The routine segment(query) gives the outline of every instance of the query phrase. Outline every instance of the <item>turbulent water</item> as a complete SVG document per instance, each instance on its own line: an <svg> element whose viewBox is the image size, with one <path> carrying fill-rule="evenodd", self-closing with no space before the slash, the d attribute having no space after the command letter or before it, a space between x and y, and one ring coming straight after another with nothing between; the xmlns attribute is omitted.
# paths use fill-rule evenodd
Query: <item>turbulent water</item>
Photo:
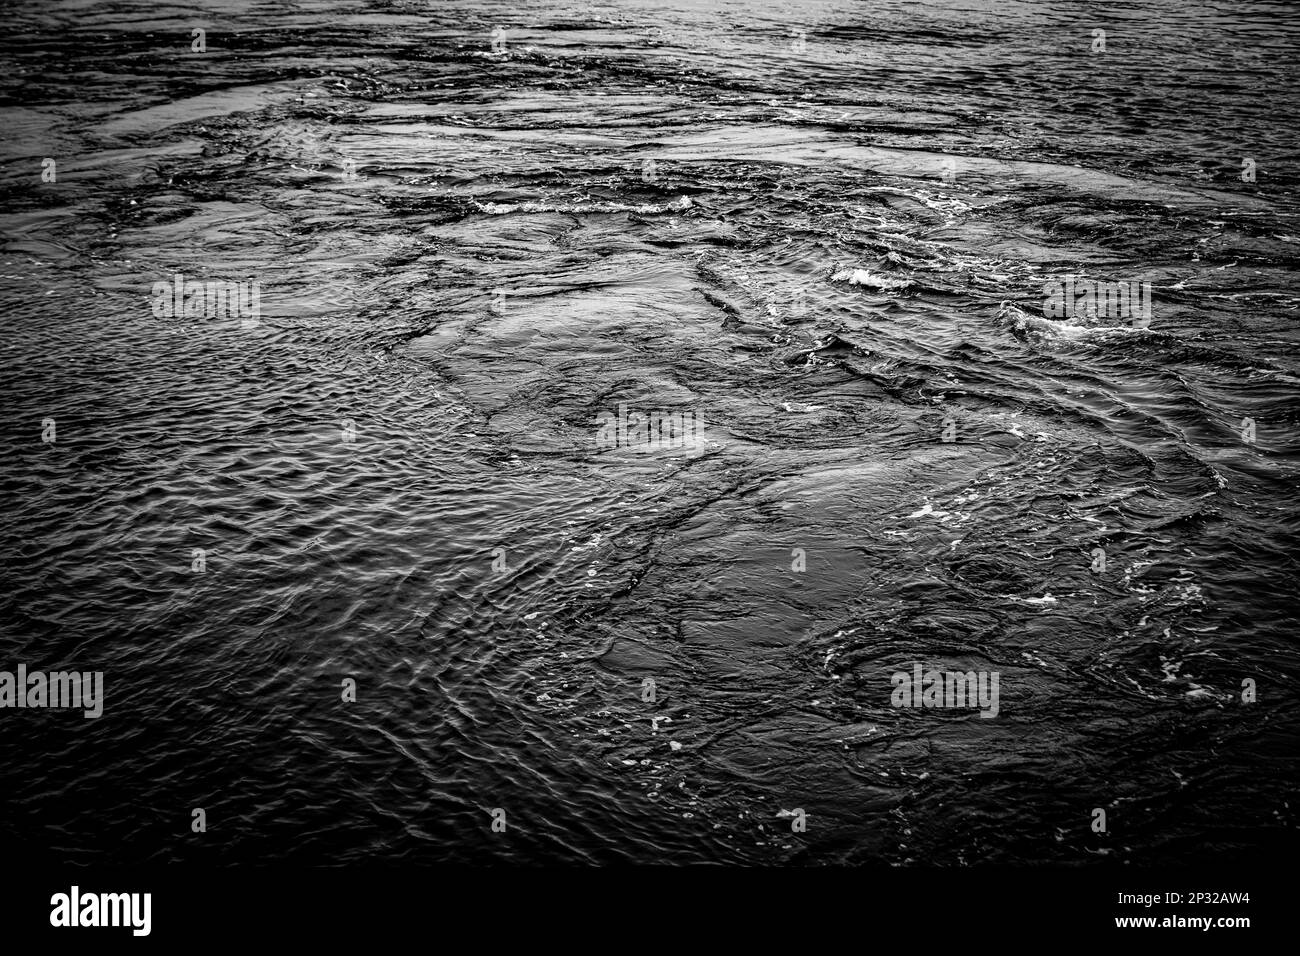
<svg viewBox="0 0 1300 956"><path fill-rule="evenodd" d="M1228 860L1295 838L1297 494L1300 414L1300 156L1300 17L1288 3L695 3L207 2L199 12L150 2L6 3L0 44L3 348L2 669L103 671L104 716L36 709L0 710L0 846L66 861L977 863ZM1000 712L893 707L891 675L915 666L1000 674ZM1044 316L1044 285L1068 276L1151 284L1150 324ZM175 277L259 283L257 319L165 315L153 288ZM626 409L693 413L704 425L694 447L608 447L596 423Z"/></svg>

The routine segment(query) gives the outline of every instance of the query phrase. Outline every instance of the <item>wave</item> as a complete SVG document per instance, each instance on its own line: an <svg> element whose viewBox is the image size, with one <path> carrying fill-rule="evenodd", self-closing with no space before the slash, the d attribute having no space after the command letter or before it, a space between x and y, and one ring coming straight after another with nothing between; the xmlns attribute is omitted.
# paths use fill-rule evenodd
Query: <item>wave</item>
<svg viewBox="0 0 1300 956"><path fill-rule="evenodd" d="M687 211L693 204L689 196L682 196L672 201L663 203L634 204L613 202L606 203L558 202L531 200L520 203L473 203L477 208L490 215L504 215L521 212L527 213L553 212L574 214L629 213L645 215Z"/></svg>
<svg viewBox="0 0 1300 956"><path fill-rule="evenodd" d="M912 279L903 278L894 278L872 273L864 269L843 270L832 275L830 281L841 282L846 282L852 285L865 286L886 291L906 289L913 285Z"/></svg>

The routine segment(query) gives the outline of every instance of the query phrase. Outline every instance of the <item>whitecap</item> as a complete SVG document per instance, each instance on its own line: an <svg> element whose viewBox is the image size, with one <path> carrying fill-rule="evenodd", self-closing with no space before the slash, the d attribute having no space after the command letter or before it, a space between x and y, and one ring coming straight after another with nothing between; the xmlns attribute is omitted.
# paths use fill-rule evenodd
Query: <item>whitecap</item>
<svg viewBox="0 0 1300 956"><path fill-rule="evenodd" d="M883 290L900 289L906 288L912 285L911 279L892 278L873 274L863 269L843 270L832 275L831 281L846 281L850 284L875 288Z"/></svg>

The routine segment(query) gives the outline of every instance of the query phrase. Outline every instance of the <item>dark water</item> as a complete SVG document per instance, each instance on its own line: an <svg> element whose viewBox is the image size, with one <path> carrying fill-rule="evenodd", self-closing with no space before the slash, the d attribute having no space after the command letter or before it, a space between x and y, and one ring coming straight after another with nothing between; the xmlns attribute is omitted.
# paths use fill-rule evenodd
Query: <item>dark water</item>
<svg viewBox="0 0 1300 956"><path fill-rule="evenodd" d="M103 670L105 714L0 710L0 846L69 861L962 863L1239 860L1296 836L1296 513L1300 415L1300 156L1300 18L1289 3L446 3L436 2L206 3L201 14L154 3L23 3L5 4L2 55L3 579L0 668ZM1152 283L1151 326L1042 318L1043 283L1068 275ZM890 675L914 664L1001 674L1000 715L892 708ZM261 322L154 316L150 288L174 275L260 282ZM619 405L696 412L707 424L702 448L600 449L594 422ZM207 53L189 51L194 26L206 28ZM806 810L803 835L781 813Z"/></svg>

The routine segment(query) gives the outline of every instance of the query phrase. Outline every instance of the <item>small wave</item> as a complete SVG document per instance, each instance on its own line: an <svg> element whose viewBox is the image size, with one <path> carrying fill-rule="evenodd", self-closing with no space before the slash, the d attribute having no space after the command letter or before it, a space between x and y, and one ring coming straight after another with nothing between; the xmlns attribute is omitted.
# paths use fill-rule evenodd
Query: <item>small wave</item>
<svg viewBox="0 0 1300 956"><path fill-rule="evenodd" d="M614 213L625 212L645 215L669 212L680 212L691 208L692 203L689 197L684 196L667 203L632 204L616 203L570 203L529 200L519 204L475 203L478 208L491 215L502 215L520 212L528 213L545 212L574 213Z"/></svg>
<svg viewBox="0 0 1300 956"><path fill-rule="evenodd" d="M855 270L843 270L832 275L831 280L838 282L845 281L852 285L865 286L883 290L903 289L909 287L914 283L909 279L888 277L874 274L862 269Z"/></svg>
<svg viewBox="0 0 1300 956"><path fill-rule="evenodd" d="M1010 327L1013 333L1021 337L1081 341L1106 340L1150 333L1148 329L1123 325L1095 325L1060 319L1051 319L1031 314L1009 302L1003 302L997 315L998 320Z"/></svg>
<svg viewBox="0 0 1300 956"><path fill-rule="evenodd" d="M951 195L946 194L936 195L922 191L906 189L894 186L876 186L867 188L863 191L899 196L911 199L930 209L940 211L961 213L968 212L974 207Z"/></svg>

